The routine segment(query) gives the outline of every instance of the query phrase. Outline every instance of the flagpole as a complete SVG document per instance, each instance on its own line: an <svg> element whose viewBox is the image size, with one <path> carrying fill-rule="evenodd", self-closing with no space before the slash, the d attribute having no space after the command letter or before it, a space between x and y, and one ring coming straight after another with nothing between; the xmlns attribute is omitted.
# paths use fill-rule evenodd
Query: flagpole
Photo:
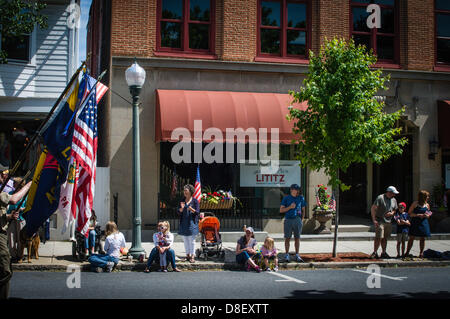
<svg viewBox="0 0 450 319"><path fill-rule="evenodd" d="M16 172L22 163L22 162L36 140L38 136L40 136L42 128L44 127L49 120L60 103L69 90L73 83L77 78L79 74L85 65L90 56L89 53L86 59L80 66L73 75L68 84L55 103L45 119L41 124L38 129L29 142L24 150L19 157L8 176L0 188L0 194L7 184L10 179Z"/></svg>

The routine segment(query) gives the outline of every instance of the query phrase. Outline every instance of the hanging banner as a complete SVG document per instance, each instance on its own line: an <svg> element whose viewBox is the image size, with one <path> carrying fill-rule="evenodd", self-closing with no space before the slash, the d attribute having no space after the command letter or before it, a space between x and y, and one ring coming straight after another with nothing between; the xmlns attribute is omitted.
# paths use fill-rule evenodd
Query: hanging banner
<svg viewBox="0 0 450 319"><path fill-rule="evenodd" d="M269 174L265 173L263 168L264 166L259 163L255 164L246 163L244 164L240 164L240 187L288 187L293 184L297 184L301 186L301 176L300 161L284 161L279 161L278 170Z"/></svg>

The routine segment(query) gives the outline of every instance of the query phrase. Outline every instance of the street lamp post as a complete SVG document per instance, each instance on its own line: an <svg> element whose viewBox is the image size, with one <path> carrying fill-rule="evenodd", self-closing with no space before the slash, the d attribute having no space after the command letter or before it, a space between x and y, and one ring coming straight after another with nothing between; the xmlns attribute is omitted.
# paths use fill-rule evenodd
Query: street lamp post
<svg viewBox="0 0 450 319"><path fill-rule="evenodd" d="M129 252L130 255L137 259L141 254L145 253L145 251L141 244L141 207L140 184L140 154L139 131L139 104L138 102L141 89L145 81L146 74L144 69L138 65L136 60L125 72L126 81L129 87L133 100L133 120L132 124L133 128L133 168L132 175L133 181L132 190L133 202L132 200L133 223L132 246Z"/></svg>

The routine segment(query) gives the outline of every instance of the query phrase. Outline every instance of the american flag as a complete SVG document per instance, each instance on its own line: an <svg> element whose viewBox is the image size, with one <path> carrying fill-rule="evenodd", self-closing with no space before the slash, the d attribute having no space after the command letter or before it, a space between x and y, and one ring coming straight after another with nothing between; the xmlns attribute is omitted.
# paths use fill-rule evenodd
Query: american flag
<svg viewBox="0 0 450 319"><path fill-rule="evenodd" d="M336 210L336 203L334 195L334 193L333 193L331 198L330 201L330 207L332 210Z"/></svg>
<svg viewBox="0 0 450 319"><path fill-rule="evenodd" d="M93 204L95 189L98 132L97 129L97 104L109 88L87 75L87 92L84 96L88 96L86 106L79 110L74 123L74 131L72 143L72 157L78 164L79 171L74 184L72 207L72 217L78 207L78 213L77 230L86 236L88 236L89 221Z"/></svg>
<svg viewBox="0 0 450 319"><path fill-rule="evenodd" d="M176 195L177 191L177 179L176 170L175 170L172 177L172 185L170 197L172 199L174 199Z"/></svg>
<svg viewBox="0 0 450 319"><path fill-rule="evenodd" d="M202 196L201 187L200 174L199 165L197 168L197 174L195 183L194 188L195 188L193 197L199 202L201 201L201 194Z"/></svg>

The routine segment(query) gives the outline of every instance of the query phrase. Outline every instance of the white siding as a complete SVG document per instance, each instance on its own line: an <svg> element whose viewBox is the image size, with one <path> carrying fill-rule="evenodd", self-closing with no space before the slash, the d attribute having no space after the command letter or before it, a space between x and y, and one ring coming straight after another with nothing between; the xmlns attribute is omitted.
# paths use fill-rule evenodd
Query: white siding
<svg viewBox="0 0 450 319"><path fill-rule="evenodd" d="M57 98L64 89L69 78L69 66L75 62L70 60L70 42L71 31L67 26L67 22L68 13L65 11L68 4L68 0L66 5L48 5L42 13L48 17L48 28L44 30L36 28L31 38L31 60L29 64L11 63L4 65L0 65L0 96L28 98L32 97L41 98ZM2 106L0 102L0 113L2 110Z"/></svg>
<svg viewBox="0 0 450 319"><path fill-rule="evenodd" d="M50 97L48 96L58 97L65 87L68 79L69 51L69 30L66 23L68 15L66 11L67 6L48 6L45 10L44 14L48 16L48 22L49 28L45 30L38 30L36 40L36 49L35 96L37 97Z"/></svg>

